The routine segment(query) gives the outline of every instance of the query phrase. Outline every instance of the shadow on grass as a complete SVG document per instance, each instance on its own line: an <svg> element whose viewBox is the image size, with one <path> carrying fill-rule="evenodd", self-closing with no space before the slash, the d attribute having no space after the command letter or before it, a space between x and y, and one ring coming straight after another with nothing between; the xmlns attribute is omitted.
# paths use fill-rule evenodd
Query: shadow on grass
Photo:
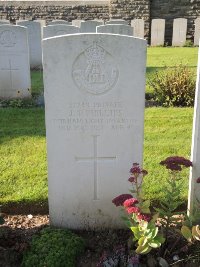
<svg viewBox="0 0 200 267"><path fill-rule="evenodd" d="M0 143L7 142L14 138L25 136L46 136L45 129L44 108L32 108L28 109L16 108L1 108L0 111Z"/></svg>
<svg viewBox="0 0 200 267"><path fill-rule="evenodd" d="M45 200L38 201L24 202L10 202L2 205L1 210L2 212L10 215L15 214L27 215L28 214L36 215L38 214L45 215L49 213L48 201L47 199Z"/></svg>

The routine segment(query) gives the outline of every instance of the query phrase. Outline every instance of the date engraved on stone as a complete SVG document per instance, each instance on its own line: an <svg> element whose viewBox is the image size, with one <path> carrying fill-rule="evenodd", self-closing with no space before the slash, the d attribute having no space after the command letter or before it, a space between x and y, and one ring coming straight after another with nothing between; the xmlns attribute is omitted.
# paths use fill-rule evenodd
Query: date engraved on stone
<svg viewBox="0 0 200 267"><path fill-rule="evenodd" d="M5 47L14 47L17 42L16 34L12 31L8 30L6 30L0 33L0 44Z"/></svg>
<svg viewBox="0 0 200 267"><path fill-rule="evenodd" d="M114 87L117 82L119 74L119 71L115 62L111 54L110 54L102 47L98 45L95 41L92 46L89 47L77 57L73 65L72 70L72 76L74 81L76 85L81 91L89 93L93 95L100 95L106 93Z"/></svg>

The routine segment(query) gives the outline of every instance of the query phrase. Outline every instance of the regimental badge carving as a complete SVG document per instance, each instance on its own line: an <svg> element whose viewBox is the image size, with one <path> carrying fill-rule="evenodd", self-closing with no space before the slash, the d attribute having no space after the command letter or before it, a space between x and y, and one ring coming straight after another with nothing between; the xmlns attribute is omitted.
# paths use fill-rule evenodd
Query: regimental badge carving
<svg viewBox="0 0 200 267"><path fill-rule="evenodd" d="M98 95L106 93L114 87L118 79L119 71L115 62L113 58L105 49L98 45L95 41L92 46L89 47L78 56L75 61L72 68L72 76L75 83L78 88L83 91L91 94Z"/></svg>
<svg viewBox="0 0 200 267"><path fill-rule="evenodd" d="M11 47L15 46L15 45L17 42L16 34L12 31L8 30L6 30L0 33L0 44L5 47Z"/></svg>

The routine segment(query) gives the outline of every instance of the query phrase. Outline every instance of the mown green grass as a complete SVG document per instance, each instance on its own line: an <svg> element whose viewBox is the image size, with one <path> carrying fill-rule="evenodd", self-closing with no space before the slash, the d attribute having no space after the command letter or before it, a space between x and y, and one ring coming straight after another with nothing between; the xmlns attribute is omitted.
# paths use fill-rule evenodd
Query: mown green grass
<svg viewBox="0 0 200 267"><path fill-rule="evenodd" d="M47 198L47 168L45 138L44 115L44 109L15 109L0 109L0 177L0 202L19 202L24 201L29 202L43 200Z"/></svg>
<svg viewBox="0 0 200 267"><path fill-rule="evenodd" d="M181 48L175 47L148 47L147 52L147 59L146 80L147 80L146 87L146 93L153 93L154 89L148 84L148 79L149 81L157 70L158 72L162 71L167 67L175 67L181 64L186 65L193 71L194 75L194 80L196 77L196 70L197 62L198 48L196 47L179 47Z"/></svg>
<svg viewBox="0 0 200 267"><path fill-rule="evenodd" d="M156 199L158 200L162 197L164 197L165 191L165 186L168 175L168 171L164 167L159 164L159 162L167 157L176 155L183 156L189 159L190 155L192 132L192 128L193 108L149 108L145 110L145 127L144 150L144 168L148 170L149 174L145 177L145 181L144 190L146 197L154 200ZM187 169L183 171L183 177L181 181L182 185L182 197L185 201L187 199L188 189L188 184L189 170Z"/></svg>
<svg viewBox="0 0 200 267"><path fill-rule="evenodd" d="M0 149L0 199L1 203L12 202L24 202L47 201L47 171L46 148L45 137L44 114L44 109L35 108L35 109L10 109L0 109L0 140L1 144ZM148 170L149 174L145 178L144 192L147 197L153 200L157 200L164 195L164 188L167 177L167 172L158 163L166 157L172 155L180 155L189 158L190 153L191 133L193 108L148 108L145 112L145 131L144 154L144 167ZM182 199L187 199L188 172L183 175ZM127 171L127 177L123 177L125 180L128 179L128 169Z"/></svg>
<svg viewBox="0 0 200 267"><path fill-rule="evenodd" d="M148 47L147 52L147 67L153 67L158 68L167 66L171 66L171 67L175 66L180 63L186 64L190 67L196 67L197 65L197 60L198 48L196 47Z"/></svg>
<svg viewBox="0 0 200 267"><path fill-rule="evenodd" d="M197 57L198 52L198 48L196 47L180 47L182 48L174 47L148 47L147 50L147 82L151 77L155 71L159 71L162 70L167 67L174 67L180 63L184 64L188 66L194 70L194 75L196 75ZM32 89L32 93L35 94L39 94L44 91L43 90L43 79L42 72L38 70L39 71L32 71L31 73ZM152 88L147 84L146 88L146 92L148 93L153 92L153 88Z"/></svg>

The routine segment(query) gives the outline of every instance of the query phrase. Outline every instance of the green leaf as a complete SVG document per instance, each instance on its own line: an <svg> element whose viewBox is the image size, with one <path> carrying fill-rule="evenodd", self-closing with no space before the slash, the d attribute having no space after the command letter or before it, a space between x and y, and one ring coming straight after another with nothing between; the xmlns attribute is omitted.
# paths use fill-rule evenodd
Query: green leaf
<svg viewBox="0 0 200 267"><path fill-rule="evenodd" d="M157 235L155 239L157 241L161 243L162 245L164 243L166 239L161 235Z"/></svg>
<svg viewBox="0 0 200 267"><path fill-rule="evenodd" d="M155 223L159 217L159 213L155 213L152 217L151 221L149 222L154 223Z"/></svg>
<svg viewBox="0 0 200 267"><path fill-rule="evenodd" d="M189 227L183 225L181 228L181 232L184 237L190 242L191 242L192 237L192 233L190 229L189 228Z"/></svg>
<svg viewBox="0 0 200 267"><path fill-rule="evenodd" d="M147 238L145 237L141 237L138 241L139 246L143 246L144 247L147 243Z"/></svg>
<svg viewBox="0 0 200 267"><path fill-rule="evenodd" d="M150 214L151 212L149 208L145 208L143 207L141 208L140 208L142 213Z"/></svg>
<svg viewBox="0 0 200 267"><path fill-rule="evenodd" d="M193 226L192 229L192 234L193 238L194 238L199 241L200 240L200 236L199 225L195 225L197 226Z"/></svg>
<svg viewBox="0 0 200 267"><path fill-rule="evenodd" d="M138 227L134 227L136 226L130 228L133 233L134 233L134 237L137 239L140 239L141 235L142 236L140 231L139 231Z"/></svg>
<svg viewBox="0 0 200 267"><path fill-rule="evenodd" d="M135 252L138 254L146 254L150 252L152 248L147 244L143 246L138 246Z"/></svg>
<svg viewBox="0 0 200 267"><path fill-rule="evenodd" d="M150 206L150 200L146 200L144 201L143 201L140 207L143 208L149 208Z"/></svg>
<svg viewBox="0 0 200 267"><path fill-rule="evenodd" d="M155 240L151 241L153 242L148 243L149 246L153 248L157 248L161 246L161 243L159 241Z"/></svg>
<svg viewBox="0 0 200 267"><path fill-rule="evenodd" d="M152 238L156 237L158 233L158 227L155 227L152 231Z"/></svg>

